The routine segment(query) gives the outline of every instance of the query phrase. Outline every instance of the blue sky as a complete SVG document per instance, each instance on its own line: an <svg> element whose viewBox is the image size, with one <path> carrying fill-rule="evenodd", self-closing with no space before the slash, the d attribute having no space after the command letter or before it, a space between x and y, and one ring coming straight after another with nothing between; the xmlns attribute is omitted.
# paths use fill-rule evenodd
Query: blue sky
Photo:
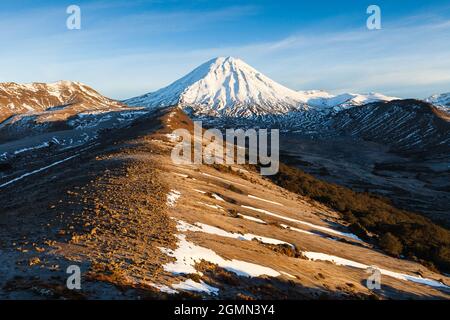
<svg viewBox="0 0 450 320"><path fill-rule="evenodd" d="M122 99L155 90L177 79L198 65L216 56L237 56L271 78L295 90L321 89L337 93L345 91L358 92L374 91L401 97L424 97L434 93L450 91L450 3L446 1L389 0L385 1L263 1L176 1L102 1L45 1L18 0L0 2L0 82L48 82L63 79L85 82L109 97ZM82 30L67 30L66 25L66 7L72 4L80 5L82 15ZM382 30L369 31L366 27L366 9L372 3L381 7Z"/></svg>

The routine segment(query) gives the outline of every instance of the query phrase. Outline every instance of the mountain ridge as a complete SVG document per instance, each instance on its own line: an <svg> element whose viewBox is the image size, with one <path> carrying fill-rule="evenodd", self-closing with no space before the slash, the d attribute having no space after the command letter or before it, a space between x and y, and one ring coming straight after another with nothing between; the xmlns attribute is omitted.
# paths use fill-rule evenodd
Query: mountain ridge
<svg viewBox="0 0 450 320"><path fill-rule="evenodd" d="M101 109L106 105L110 106L123 107L122 103L105 97L90 87L80 82L63 80L51 83L43 83L37 82L25 84L20 84L13 82L0 83L0 123L7 116L29 112L41 112L53 107L62 106L72 104L79 104L80 109Z"/></svg>
<svg viewBox="0 0 450 320"><path fill-rule="evenodd" d="M39 83L19 84L12 82L0 83L0 141L10 141L47 132L70 130L74 128L80 129L85 128L90 131L89 133L79 129L77 135L86 134L91 137L96 136L94 132L103 126L119 126L126 123L127 119L134 117L130 113L136 112L139 108L131 108L120 102L106 97L90 87L80 82L64 80L52 83ZM97 129L89 130L98 125Z"/></svg>
<svg viewBox="0 0 450 320"><path fill-rule="evenodd" d="M247 117L266 115L279 115L294 111L308 111L312 109L319 109L344 108L381 100L388 101L396 98L376 93L362 94L345 93L338 95L333 95L321 90L295 91L284 86L269 78L240 59L229 57L219 57L208 61L169 85L158 90L136 97L122 101L130 106L161 107L177 104L192 108L197 115Z"/></svg>
<svg viewBox="0 0 450 320"><path fill-rule="evenodd" d="M256 114L264 114L269 112L282 113L300 108L300 94L277 83L262 74L241 60L230 57L219 57L208 61L168 86L149 94L125 100L124 103L134 106L161 107L177 104L198 108L200 112L218 115L245 116Z"/></svg>
<svg viewBox="0 0 450 320"><path fill-rule="evenodd" d="M193 129L193 122L178 108L168 108L137 119L133 126L103 134L95 143L77 148L53 151L53 157L47 156L50 150L36 149L33 156L17 158L11 173L0 180L0 201L4 204L5 214L0 215L0 223L5 226L0 238L4 244L1 256L0 297L57 298L115 299L138 297L142 298L283 299L396 299L449 299L449 277L416 262L383 253L370 240L361 240L336 211L306 196L285 189L262 177L250 167L236 164L224 166L177 164L170 161L171 151L177 142L172 135L175 128ZM67 275L66 268L75 262L82 264L83 290L63 290ZM373 291L366 287L367 267L376 264L383 276L383 290Z"/></svg>
<svg viewBox="0 0 450 320"><path fill-rule="evenodd" d="M434 105L445 112L450 116L450 92L446 92L448 93L435 94L425 99L424 101L428 102Z"/></svg>

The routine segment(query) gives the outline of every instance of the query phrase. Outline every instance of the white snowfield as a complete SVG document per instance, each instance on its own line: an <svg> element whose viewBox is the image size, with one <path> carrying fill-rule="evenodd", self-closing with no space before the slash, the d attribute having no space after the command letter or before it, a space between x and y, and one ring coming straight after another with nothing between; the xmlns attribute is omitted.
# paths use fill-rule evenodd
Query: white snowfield
<svg viewBox="0 0 450 320"><path fill-rule="evenodd" d="M438 94L436 94L429 97L424 100L425 101L430 103L438 107L438 108L450 113L450 92L446 93Z"/></svg>
<svg viewBox="0 0 450 320"><path fill-rule="evenodd" d="M200 273L196 270L195 265L203 260L216 264L221 267L240 276L251 277L259 277L265 275L275 277L279 276L280 273L270 268L255 264L235 259L229 260L223 258L210 249L199 246L186 240L185 234L181 234L177 235L178 241L178 248L174 250L163 248L160 249L168 255L175 258L177 260L163 266L164 270L176 274L196 274Z"/></svg>
<svg viewBox="0 0 450 320"><path fill-rule="evenodd" d="M170 294L174 294L178 293L178 291L166 285L159 284L149 283L149 285L157 289L162 292Z"/></svg>
<svg viewBox="0 0 450 320"><path fill-rule="evenodd" d="M26 177L43 171L59 164L68 161L80 155L78 154L59 161L58 161L46 166L27 173L25 173L18 177L2 184L1 183L0 188L4 187L22 179Z"/></svg>
<svg viewBox="0 0 450 320"><path fill-rule="evenodd" d="M272 201L260 198L252 195L248 195L248 197L253 199L258 200L269 203L274 204L281 206L283 206L283 205L277 202Z"/></svg>
<svg viewBox="0 0 450 320"><path fill-rule="evenodd" d="M289 226L284 224L280 224L281 226L282 227L289 230L295 231L301 233L307 234L309 235L313 235L317 236L317 234L301 229Z"/></svg>
<svg viewBox="0 0 450 320"><path fill-rule="evenodd" d="M332 262L337 265L352 267L360 269L366 269L372 266L350 260L327 254L315 252L303 252L303 255L307 257L312 260L328 261ZM395 272L380 268L377 268L382 275L386 275L400 280L409 281L430 286L435 287L450 289L449 287L442 283L438 281L434 280L406 274L400 273Z"/></svg>
<svg viewBox="0 0 450 320"><path fill-rule="evenodd" d="M173 189L168 193L167 198L167 205L170 207L174 207L178 199L180 198L181 194L178 190Z"/></svg>
<svg viewBox="0 0 450 320"><path fill-rule="evenodd" d="M217 265L240 276L253 277L258 277L264 275L274 277L284 275L291 278L296 277L283 271L279 272L273 269L256 264L234 259L228 260L221 257L211 249L199 246L186 240L186 234L177 235L178 241L178 248L174 250L163 248L159 248L165 253L176 260L163 266L164 270L176 274L200 274L200 272L195 268L196 264L204 260ZM242 235L226 231L216 227L201 223L191 224L181 220L177 220L177 229L181 232L202 232L235 239L250 241L256 239L266 243L279 244L290 244L280 240L249 234ZM303 251L302 255L313 261L329 261L337 265L356 268L365 270L373 266L368 265L347 259L323 253L317 252ZM448 286L436 280L396 272L381 268L376 267L381 274L404 281L408 281L437 288L450 289ZM204 292L210 294L218 294L218 289L210 286L203 282L195 282L191 280L172 285L174 289ZM161 287L160 289L170 293L170 289Z"/></svg>
<svg viewBox="0 0 450 320"><path fill-rule="evenodd" d="M296 277L286 272L282 271L280 271L281 274L293 279L296 279Z"/></svg>
<svg viewBox="0 0 450 320"><path fill-rule="evenodd" d="M376 93L372 93L365 95L348 93L333 95L320 90L302 91L296 91L288 88L272 80L240 59L232 57L218 57L201 65L183 77L169 85L157 91L123 101L130 106L161 107L178 104L184 107L192 107L198 114L222 115L238 117L242 116L246 117L270 114L284 114L290 111L307 110L312 107L321 109L326 108L354 106L381 100L389 101L395 98Z"/></svg>
<svg viewBox="0 0 450 320"><path fill-rule="evenodd" d="M155 92L123 101L129 105L136 105L150 107L158 107L174 105L179 103L184 106L193 106L201 109L229 115L244 115L248 116L254 113L265 113L277 111L284 113L299 106L300 94L277 83L259 72L241 60L231 57L218 57L201 65L185 76L166 87Z"/></svg>
<svg viewBox="0 0 450 320"><path fill-rule="evenodd" d="M374 102L383 101L389 101L399 99L399 98L388 96L378 93L359 94L355 93L345 93L334 95L324 91L318 90L311 90L309 91L299 91L304 97L304 101L310 106L318 108L330 109L333 108L336 110L340 110L355 106L358 106Z"/></svg>
<svg viewBox="0 0 450 320"><path fill-rule="evenodd" d="M229 232L219 228L202 223L195 223L195 225L190 224L180 220L178 222L178 230L184 232L188 231L197 232L203 232L209 234L240 240L247 241L251 241L255 239L264 243L278 245L287 245L291 247L291 248L295 248L294 245L284 241L272 238L251 234L252 233L242 234Z"/></svg>
<svg viewBox="0 0 450 320"><path fill-rule="evenodd" d="M267 224L264 220L254 217L246 215L240 213L236 214L240 217L242 217L244 219L252 221L263 224Z"/></svg>
<svg viewBox="0 0 450 320"><path fill-rule="evenodd" d="M219 201L225 202L225 200L218 195L214 193L212 193L212 197Z"/></svg>
<svg viewBox="0 0 450 320"><path fill-rule="evenodd" d="M197 203L201 204L208 207L219 210L223 210L223 207L219 206L221 205L209 204L201 201L197 201Z"/></svg>
<svg viewBox="0 0 450 320"><path fill-rule="evenodd" d="M219 289L215 287L211 286L200 280L200 282L196 282L191 279L188 279L184 281L179 283L177 283L172 285L173 288L180 290L199 292L206 293L212 295L218 295L219 291Z"/></svg>
<svg viewBox="0 0 450 320"><path fill-rule="evenodd" d="M272 216L288 221L296 223L305 225L314 229L320 230L329 233L335 234L346 237L351 238L358 241L363 241L360 239L355 235L351 233L347 233L339 231L329 228L321 226L316 225L311 223L287 217L277 214L271 212L266 210L252 207L251 206L241 205L241 207L249 209L266 214ZM297 231L299 230L301 229L297 229Z"/></svg>

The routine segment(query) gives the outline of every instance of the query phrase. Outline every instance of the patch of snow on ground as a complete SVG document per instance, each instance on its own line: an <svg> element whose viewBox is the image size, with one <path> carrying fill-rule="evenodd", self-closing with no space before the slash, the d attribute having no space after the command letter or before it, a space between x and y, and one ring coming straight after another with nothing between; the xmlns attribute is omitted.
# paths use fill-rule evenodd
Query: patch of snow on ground
<svg viewBox="0 0 450 320"><path fill-rule="evenodd" d="M179 135L172 133L168 134L166 134L166 137L172 142L177 142L179 138Z"/></svg>
<svg viewBox="0 0 450 320"><path fill-rule="evenodd" d="M219 205L210 204L199 201L196 202L198 203L208 207L220 210L223 210L223 208Z"/></svg>
<svg viewBox="0 0 450 320"><path fill-rule="evenodd" d="M283 224L281 224L282 227L286 229L292 230L297 232L311 235L316 235L316 236L318 235L311 232L301 229L293 227Z"/></svg>
<svg viewBox="0 0 450 320"><path fill-rule="evenodd" d="M196 245L186 240L185 234L177 235L178 241L178 248L174 250L163 248L160 249L168 255L176 259L176 261L167 264L163 266L164 270L176 274L198 274L198 272L195 268L195 265L203 260L216 264L220 267L231 272L233 272L239 276L252 277L258 277L264 275L275 277L279 276L280 273L270 268L255 264L235 259L227 260L223 258L210 249Z"/></svg>
<svg viewBox="0 0 450 320"><path fill-rule="evenodd" d="M252 207L251 206L241 205L244 208L250 209L256 211L272 216L292 222L301 224L306 225L314 229L322 230L323 231L334 234L351 238L358 241L362 241L360 238L355 235L351 233L347 233L338 231L333 229L321 226L320 226L307 222L291 218L276 214L266 210Z"/></svg>
<svg viewBox="0 0 450 320"><path fill-rule="evenodd" d="M180 220L178 223L178 230L183 231L202 232L214 235L246 241L251 241L255 239L260 241L264 243L278 245L284 244L294 248L292 244L284 241L272 238L256 235L250 233L244 234L229 232L219 228L202 223L197 223L193 225Z"/></svg>
<svg viewBox="0 0 450 320"><path fill-rule="evenodd" d="M4 187L10 184L22 179L26 177L45 170L50 168L59 164L67 161L80 155L75 155L65 159L55 162L49 165L33 171L26 173L25 173L18 177L0 185L0 188Z"/></svg>
<svg viewBox="0 0 450 320"><path fill-rule="evenodd" d="M358 241L362 241L360 238L355 235L351 233L342 232L329 228L320 226L310 223L302 221L298 223L300 223L316 229L330 233L335 234L346 237L351 238Z"/></svg>
<svg viewBox="0 0 450 320"><path fill-rule="evenodd" d="M198 189L192 189L195 191L202 194L206 194L206 192Z"/></svg>
<svg viewBox="0 0 450 320"><path fill-rule="evenodd" d="M283 205L277 202L272 201L260 198L252 195L248 195L248 197L254 199L270 203L275 204L280 206L284 206Z"/></svg>
<svg viewBox="0 0 450 320"><path fill-rule="evenodd" d="M258 218L242 214L238 213L237 215L240 217L242 217L244 219L250 220L255 222L263 224L268 224L265 221Z"/></svg>
<svg viewBox="0 0 450 320"><path fill-rule="evenodd" d="M352 267L360 269L367 269L371 266L350 260L327 254L315 252L303 252L303 255L307 257L312 260L330 261L337 265L344 266ZM389 276L400 280L409 281L430 286L443 288L450 289L449 287L442 283L438 281L430 279L409 275L395 272L380 268L376 268L381 272L381 274Z"/></svg>
<svg viewBox="0 0 450 320"><path fill-rule="evenodd" d="M24 103L23 102L22 106L27 109L27 110L31 112L35 111L36 110L32 107Z"/></svg>
<svg viewBox="0 0 450 320"><path fill-rule="evenodd" d="M178 291L169 287L170 286L159 284L154 284L152 283L149 285L157 289L162 292L170 294L174 294L178 293Z"/></svg>
<svg viewBox="0 0 450 320"><path fill-rule="evenodd" d="M167 205L170 207L174 207L177 201L181 195L182 194L178 191L173 189L168 193L167 198Z"/></svg>
<svg viewBox="0 0 450 320"><path fill-rule="evenodd" d="M225 202L225 200L218 195L214 193L212 193L212 197L213 197L217 200Z"/></svg>
<svg viewBox="0 0 450 320"><path fill-rule="evenodd" d="M33 147L30 147L24 148L14 151L14 155L15 155L28 151L38 149L44 148L49 146L49 143L47 142L45 142L41 144Z"/></svg>
<svg viewBox="0 0 450 320"><path fill-rule="evenodd" d="M282 271L280 271L280 273L290 278L296 279L296 277L286 272Z"/></svg>
<svg viewBox="0 0 450 320"><path fill-rule="evenodd" d="M200 282L196 282L191 279L188 279L184 281L176 284L173 284L172 287L176 289L188 291L201 292L206 293L212 295L218 295L219 289L215 287L211 286L200 280Z"/></svg>

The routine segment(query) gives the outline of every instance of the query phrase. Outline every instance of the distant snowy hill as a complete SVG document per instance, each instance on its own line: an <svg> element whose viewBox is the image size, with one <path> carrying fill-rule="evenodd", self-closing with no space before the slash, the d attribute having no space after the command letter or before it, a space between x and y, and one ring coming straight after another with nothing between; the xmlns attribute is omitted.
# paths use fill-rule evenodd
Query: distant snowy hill
<svg viewBox="0 0 450 320"><path fill-rule="evenodd" d="M313 108L318 109L338 107L343 108L383 100L389 101L395 98L377 94L362 95L349 93L338 95L332 95L323 91L294 91L272 80L241 60L233 57L219 57L203 64L185 76L166 87L154 92L123 101L130 106L159 107L179 104L184 107L191 107L195 114L200 114L212 116L247 117L284 114L295 111L304 111Z"/></svg>
<svg viewBox="0 0 450 320"><path fill-rule="evenodd" d="M438 157L438 155L443 155L448 158L450 154L450 122L430 104L419 100L411 99L407 99L388 102L387 103L377 102L369 104L356 108L351 108L338 113L328 120L327 123L333 130L333 134L337 133L343 135L356 137L390 146L391 150L398 152L407 152L414 153L415 156L428 157Z"/></svg>
<svg viewBox="0 0 450 320"><path fill-rule="evenodd" d="M124 126L130 121L149 110L140 111L136 108L131 108L120 102L107 98L88 86L79 82L60 81L53 83L42 83L20 84L10 82L6 83L0 83L0 141L12 140L52 131L78 129L77 136L84 134L91 137L95 135L94 131L104 128L108 128ZM82 130L93 131L88 133Z"/></svg>
<svg viewBox="0 0 450 320"><path fill-rule="evenodd" d="M424 100L430 103L447 112L450 112L450 92L446 93L433 95Z"/></svg>
<svg viewBox="0 0 450 320"><path fill-rule="evenodd" d="M11 82L4 83L0 83L0 122L10 116L19 114L41 112L58 107L76 106L77 111L88 110L97 110L124 107L124 105L111 99L106 98L90 87L79 82L65 81L61 81L53 83L41 83L19 84Z"/></svg>
<svg viewBox="0 0 450 320"><path fill-rule="evenodd" d="M399 98L387 96L379 93L358 94L350 93L344 93L336 95L333 95L324 91L318 90L313 90L311 91L299 91L306 99L306 103L311 106L315 107L330 108L334 108L336 111L344 109L355 106L359 106L374 102L383 101L389 101L396 100Z"/></svg>

